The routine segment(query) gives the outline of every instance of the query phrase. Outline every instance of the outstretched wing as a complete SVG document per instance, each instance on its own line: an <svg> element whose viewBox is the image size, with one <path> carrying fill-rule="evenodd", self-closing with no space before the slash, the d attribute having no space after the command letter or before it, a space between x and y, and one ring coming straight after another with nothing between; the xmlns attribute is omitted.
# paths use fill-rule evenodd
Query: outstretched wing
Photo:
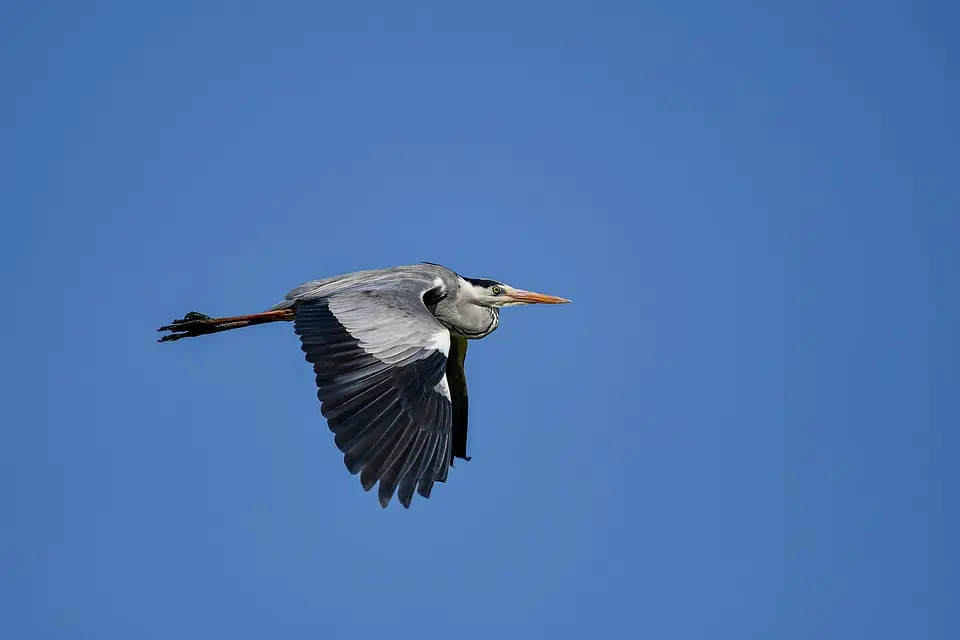
<svg viewBox="0 0 960 640"><path fill-rule="evenodd" d="M443 295L443 285L420 279L408 279L386 284L380 282L353 286L347 290L298 302L294 321L307 361L313 363L321 408L350 473L359 473L362 486L368 491L379 481L379 501L385 508L396 491L402 506L409 507L414 491L429 498L434 482L446 480L452 457L453 406L446 373L451 336L424 305L424 295Z"/></svg>

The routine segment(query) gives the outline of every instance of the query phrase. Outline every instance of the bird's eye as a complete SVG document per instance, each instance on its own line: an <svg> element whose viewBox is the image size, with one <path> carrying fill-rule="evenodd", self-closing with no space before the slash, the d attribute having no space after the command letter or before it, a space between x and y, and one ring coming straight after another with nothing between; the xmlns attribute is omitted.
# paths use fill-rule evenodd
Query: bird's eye
<svg viewBox="0 0 960 640"><path fill-rule="evenodd" d="M492 290L493 295L499 295L502 291L501 287L499 286L494 286L493 285Z"/></svg>

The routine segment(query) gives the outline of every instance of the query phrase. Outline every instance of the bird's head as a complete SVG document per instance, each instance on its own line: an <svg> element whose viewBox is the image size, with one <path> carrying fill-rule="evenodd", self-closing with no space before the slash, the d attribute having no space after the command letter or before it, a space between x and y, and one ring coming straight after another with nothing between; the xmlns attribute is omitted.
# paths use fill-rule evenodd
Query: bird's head
<svg viewBox="0 0 960 640"><path fill-rule="evenodd" d="M472 302L479 305L494 308L532 304L558 304L567 303L571 301L559 297L522 290L497 281L487 279L463 278L466 286L461 283L461 290L465 290Z"/></svg>

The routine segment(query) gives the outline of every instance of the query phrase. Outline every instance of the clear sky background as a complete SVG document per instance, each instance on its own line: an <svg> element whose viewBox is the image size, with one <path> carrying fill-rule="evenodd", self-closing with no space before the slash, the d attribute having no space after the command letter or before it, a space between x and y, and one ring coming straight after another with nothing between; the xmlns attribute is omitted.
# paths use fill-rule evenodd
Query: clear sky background
<svg viewBox="0 0 960 640"><path fill-rule="evenodd" d="M960 638L957 494L960 180L958 5L950 2L654 2L4 3L0 11L0 209L2 213L4 415L0 436L0 637L13 639L348 638L632 637L657 639ZM274 325L169 345L156 345L154 328L192 309L216 315L262 311L303 280L424 260L574 300L573 305L505 310L498 333L470 347L471 455L429 499L383 510L346 470L319 411L311 372L290 326Z"/></svg>

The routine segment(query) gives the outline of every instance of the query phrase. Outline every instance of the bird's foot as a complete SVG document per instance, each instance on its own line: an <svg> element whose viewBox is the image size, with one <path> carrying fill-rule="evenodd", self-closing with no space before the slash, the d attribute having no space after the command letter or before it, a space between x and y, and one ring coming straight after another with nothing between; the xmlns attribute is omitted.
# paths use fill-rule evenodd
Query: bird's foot
<svg viewBox="0 0 960 640"><path fill-rule="evenodd" d="M198 312L190 311L182 318L173 320L170 324L160 328L159 331L170 330L183 330L189 327L202 325L211 323L214 319L207 315Z"/></svg>
<svg viewBox="0 0 960 640"><path fill-rule="evenodd" d="M174 324L186 322L199 321L209 321L213 319L208 315L193 311L187 313L183 319L174 321Z"/></svg>
<svg viewBox="0 0 960 640"><path fill-rule="evenodd" d="M170 334L162 337L158 342L174 341L184 337L189 337L197 335L203 332L202 329L207 328L214 323L214 319L207 315L198 312L190 311L183 318L173 320L170 324L159 328L158 331L170 331Z"/></svg>
<svg viewBox="0 0 960 640"><path fill-rule="evenodd" d="M161 338L159 342L174 341L182 338L201 336L264 323L283 321L292 321L294 317L294 309L281 309L247 315L215 318L196 312L190 312L183 318L175 320L166 326L160 327L157 331L170 331L170 335Z"/></svg>

